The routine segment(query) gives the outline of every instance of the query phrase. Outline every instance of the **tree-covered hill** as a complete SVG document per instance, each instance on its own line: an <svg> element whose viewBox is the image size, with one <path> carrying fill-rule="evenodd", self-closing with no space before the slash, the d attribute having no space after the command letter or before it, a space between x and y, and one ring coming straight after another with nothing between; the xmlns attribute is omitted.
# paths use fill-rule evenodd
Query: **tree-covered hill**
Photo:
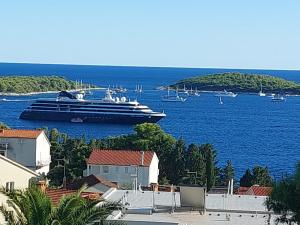
<svg viewBox="0 0 300 225"><path fill-rule="evenodd" d="M67 80L62 77L56 76L5 76L1 77L0 75L0 92L3 93L12 93L23 94L35 92L58 91L75 89L76 85L76 82L74 81Z"/></svg>
<svg viewBox="0 0 300 225"><path fill-rule="evenodd" d="M199 76L193 77L178 81L177 83L170 86L174 88L179 87L181 90L184 86L188 89L193 88L193 89L197 88L198 90L205 91L222 91L224 88L228 91L241 92L256 93L260 91L260 86L262 84L263 92L268 93L275 93L296 94L300 94L300 84L280 78L272 76L266 75L247 74L237 73L223 73L219 74L215 74L203 76Z"/></svg>

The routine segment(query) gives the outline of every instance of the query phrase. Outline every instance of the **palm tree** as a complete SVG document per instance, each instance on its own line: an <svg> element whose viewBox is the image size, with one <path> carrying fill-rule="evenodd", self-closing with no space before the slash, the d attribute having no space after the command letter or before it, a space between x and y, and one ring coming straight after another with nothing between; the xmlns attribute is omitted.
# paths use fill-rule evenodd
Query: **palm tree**
<svg viewBox="0 0 300 225"><path fill-rule="evenodd" d="M61 199L58 205L54 206L46 194L36 187L31 187L23 191L21 190L17 190L10 192L6 192L2 189L0 192L8 197L8 205L14 210L10 210L4 206L0 208L0 212L5 216L8 222L8 225L83 225L87 224L92 225L105 220L112 212L118 208L117 203L109 203L101 202L101 200L87 200L79 196L84 189L80 189L76 194L65 196Z"/></svg>

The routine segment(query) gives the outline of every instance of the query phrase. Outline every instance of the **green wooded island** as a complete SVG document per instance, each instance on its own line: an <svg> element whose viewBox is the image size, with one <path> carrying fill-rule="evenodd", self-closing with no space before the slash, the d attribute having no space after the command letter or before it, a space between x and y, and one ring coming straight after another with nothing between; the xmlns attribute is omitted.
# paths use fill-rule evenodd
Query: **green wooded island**
<svg viewBox="0 0 300 225"><path fill-rule="evenodd" d="M80 86L74 81L70 80L66 80L65 78L58 76L0 76L0 94L24 94L39 93L55 91L74 90ZM88 84L82 84L80 88L88 88ZM97 86L91 85L90 88L94 88Z"/></svg>
<svg viewBox="0 0 300 225"><path fill-rule="evenodd" d="M296 95L300 95L300 84L295 82L272 76L268 75L251 74L235 73L230 72L228 73L222 73L214 74L203 76L198 76L185 79L181 80L174 84L169 87L173 88L177 88L182 89L185 85L186 89L196 89L196 87L198 91L222 91L224 90L242 93L258 93L262 86L262 91L266 93L275 93Z"/></svg>

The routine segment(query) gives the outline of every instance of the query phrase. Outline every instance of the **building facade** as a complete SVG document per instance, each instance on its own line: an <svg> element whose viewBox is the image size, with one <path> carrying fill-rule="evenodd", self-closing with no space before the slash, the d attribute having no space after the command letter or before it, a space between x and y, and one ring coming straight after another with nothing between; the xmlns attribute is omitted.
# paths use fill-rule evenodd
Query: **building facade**
<svg viewBox="0 0 300 225"><path fill-rule="evenodd" d="M50 151L50 143L43 130L17 130L11 129L7 130L0 129L0 155L4 156L12 160L17 162L26 167L38 173L43 173L47 174L49 172L49 168L51 160Z"/></svg>
<svg viewBox="0 0 300 225"><path fill-rule="evenodd" d="M87 176L92 174L96 176L103 177L113 182L115 182L119 185L129 185L134 184L144 186L148 186L152 183L158 183L158 178L159 172L158 165L159 161L157 156L155 152L147 151L114 150L93 150L87 162Z"/></svg>
<svg viewBox="0 0 300 225"><path fill-rule="evenodd" d="M37 173L25 167L20 164L13 161L4 156L0 155L0 187L1 187L5 188L7 192L8 191L15 189L24 189L28 187L31 179L37 177L38 175ZM6 201L7 199L4 195L0 194L0 205L6 205ZM4 224L4 220L6 220L0 215L0 224Z"/></svg>

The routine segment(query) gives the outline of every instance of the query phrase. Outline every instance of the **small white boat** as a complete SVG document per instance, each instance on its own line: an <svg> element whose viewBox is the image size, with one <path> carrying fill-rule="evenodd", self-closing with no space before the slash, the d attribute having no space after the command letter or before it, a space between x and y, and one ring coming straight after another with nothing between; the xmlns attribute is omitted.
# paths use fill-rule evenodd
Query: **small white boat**
<svg viewBox="0 0 300 225"><path fill-rule="evenodd" d="M188 91L189 95L196 96L200 96L200 94L197 89L196 87L194 91L192 88L192 86L189 92Z"/></svg>
<svg viewBox="0 0 300 225"><path fill-rule="evenodd" d="M138 93L142 93L143 92L142 89L142 85L136 85L136 87L135 92Z"/></svg>
<svg viewBox="0 0 300 225"><path fill-rule="evenodd" d="M282 95L276 94L278 95L274 95L271 100L274 102L281 102L286 101L286 98Z"/></svg>
<svg viewBox="0 0 300 225"><path fill-rule="evenodd" d="M262 88L262 84L260 81L260 90L258 94L260 97L263 97L267 95L263 92Z"/></svg>
<svg viewBox="0 0 300 225"><path fill-rule="evenodd" d="M220 95L219 100L219 104L223 104L222 97Z"/></svg>
<svg viewBox="0 0 300 225"><path fill-rule="evenodd" d="M184 89L180 89L176 91L179 93L180 93L184 94L189 95L189 91L186 89L185 84L183 88Z"/></svg>
<svg viewBox="0 0 300 225"><path fill-rule="evenodd" d="M165 102L185 102L186 100L186 98L181 97L178 95L178 91L176 91L176 95L170 95L169 91L169 87L168 89L168 93L167 95L162 97L162 101Z"/></svg>
<svg viewBox="0 0 300 225"><path fill-rule="evenodd" d="M80 118L73 118L72 117L71 122L76 123L81 123L84 121Z"/></svg>
<svg viewBox="0 0 300 225"><path fill-rule="evenodd" d="M238 94L228 91L227 92L224 88L224 91L219 92L216 94L214 95L217 97L236 97L237 95Z"/></svg>

